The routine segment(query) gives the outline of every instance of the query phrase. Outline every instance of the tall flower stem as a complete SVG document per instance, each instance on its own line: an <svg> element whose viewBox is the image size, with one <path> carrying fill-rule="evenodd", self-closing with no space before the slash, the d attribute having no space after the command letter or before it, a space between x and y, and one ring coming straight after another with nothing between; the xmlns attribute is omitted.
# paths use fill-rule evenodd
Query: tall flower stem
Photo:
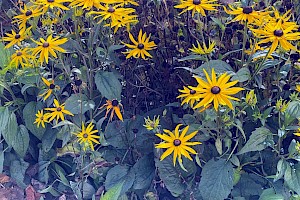
<svg viewBox="0 0 300 200"><path fill-rule="evenodd" d="M241 63L241 67L243 67L244 63L245 52L245 48L247 39L247 21L246 21L244 26L243 35L242 51Z"/></svg>

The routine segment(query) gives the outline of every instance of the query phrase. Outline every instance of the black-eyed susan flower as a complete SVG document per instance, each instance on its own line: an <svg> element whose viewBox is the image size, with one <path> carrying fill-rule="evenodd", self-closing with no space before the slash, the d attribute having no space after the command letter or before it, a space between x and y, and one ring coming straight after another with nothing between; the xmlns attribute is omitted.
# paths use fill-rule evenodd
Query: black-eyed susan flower
<svg viewBox="0 0 300 200"><path fill-rule="evenodd" d="M281 29L286 29L291 26L294 26L294 30L297 30L298 27L296 23L292 21L289 21L292 15L291 10L288 11L282 15L281 14L277 9L273 8L274 12L274 17L269 16L268 20L269 20L272 25L273 23L273 26L276 26L278 22L278 24L283 28Z"/></svg>
<svg viewBox="0 0 300 200"><path fill-rule="evenodd" d="M190 104L191 107L193 107L195 103L195 102L199 101L200 97L200 93L195 90L191 89L187 88L189 87L183 86L183 90L179 89L178 91L181 93L183 93L176 97L178 98L182 98L183 100L181 104L182 105L186 103L186 104Z"/></svg>
<svg viewBox="0 0 300 200"><path fill-rule="evenodd" d="M193 48L189 49L190 50L195 54L204 55L204 54L208 54L212 53L216 44L213 40L212 43L210 40L209 43L208 48L205 43L204 41L201 47L201 45L197 40L197 45L196 47L193 43Z"/></svg>
<svg viewBox="0 0 300 200"><path fill-rule="evenodd" d="M47 87L47 88L43 93L38 96L43 97L44 97L44 100L47 100L53 92L54 90L58 90L61 88L57 85L55 85L54 80L52 80L50 81L42 77L42 80Z"/></svg>
<svg viewBox="0 0 300 200"><path fill-rule="evenodd" d="M300 38L300 32L293 32L295 25L289 27L285 29L281 26L281 23L277 23L275 27L273 23L269 23L262 29L251 29L256 37L260 38L261 40L257 43L259 44L271 42L272 44L269 50L268 56L275 51L278 45L280 45L285 51L292 50L297 51L297 48L288 41L292 41L299 40Z"/></svg>
<svg viewBox="0 0 300 200"><path fill-rule="evenodd" d="M296 132L293 134L300 137L300 128L298 128Z"/></svg>
<svg viewBox="0 0 300 200"><path fill-rule="evenodd" d="M57 123L60 118L63 122L65 119L64 114L72 116L74 116L71 112L65 109L65 103L64 103L60 105L58 101L59 100L54 99L54 108L45 108L45 110L50 111L52 112L47 114L49 115L49 121L50 122L56 118L56 121Z"/></svg>
<svg viewBox="0 0 300 200"><path fill-rule="evenodd" d="M20 8L20 12L23 13L12 18L16 19L12 22L17 22L19 26L20 30L25 29L26 29L26 24L28 20L34 17L36 17L42 15L41 9L39 7L35 6L33 6L27 7L25 3L24 6L24 8Z"/></svg>
<svg viewBox="0 0 300 200"><path fill-rule="evenodd" d="M104 107L106 107L106 111L105 118L108 116L109 112L111 112L109 119L109 121L113 121L112 120L115 113L117 117L122 121L123 121L123 117L121 111L122 108L123 110L123 106L122 105L118 100L114 99L112 100L106 100L106 104L104 104L104 105L100 107L100 109Z"/></svg>
<svg viewBox="0 0 300 200"><path fill-rule="evenodd" d="M138 38L137 42L129 31L129 37L131 41L133 44L134 45L130 44L123 43L125 46L131 49L133 49L126 52L123 53L125 54L129 54L126 56L126 60L127 59L131 57L138 58L142 57L145 61L146 57L148 57L152 58L151 54L148 51L156 48L154 41L149 41L151 36L150 34L147 38L147 34L142 32L142 30L140 29L138 37Z"/></svg>
<svg viewBox="0 0 300 200"><path fill-rule="evenodd" d="M13 67L17 67L16 68L20 65L24 68L30 66L30 60L34 58L33 57L30 53L30 49L28 48L23 48L25 49L16 50L14 54L11 57L11 61L9 65L9 66Z"/></svg>
<svg viewBox="0 0 300 200"><path fill-rule="evenodd" d="M43 110L39 110L36 115L36 120L35 118L34 124L37 124L38 129L41 124L44 129L45 127L45 123L48 123L48 118L50 117L48 113L45 113L44 115Z"/></svg>
<svg viewBox="0 0 300 200"><path fill-rule="evenodd" d="M159 126L160 120L159 116L156 117L155 115L152 121L149 116L146 118L144 118L145 122L145 124L143 125L146 129L150 131L153 130L157 130Z"/></svg>
<svg viewBox="0 0 300 200"><path fill-rule="evenodd" d="M204 72L206 76L207 82L203 80L199 77L195 77L198 83L198 87L194 87L190 86L190 88L198 92L201 99L199 103L194 107L194 109L202 107L205 107L211 103L213 103L215 110L217 110L219 106L219 104L223 105L227 105L230 109L233 109L233 106L230 100L240 101L239 99L231 96L229 95L233 95L245 89L238 87L231 87L237 84L238 83L237 79L236 81L228 82L230 78L230 76L226 73L222 74L218 79L216 76L214 69L212 69L211 75L211 79L210 77L205 69L203 69Z"/></svg>
<svg viewBox="0 0 300 200"><path fill-rule="evenodd" d="M120 18L111 22L110 24L106 24L105 26L110 26L108 27L114 28L114 33L116 33L117 32L119 28L124 27L126 27L128 32L129 30L130 32L130 24L132 23L136 23L138 22L137 17L137 15L125 15L127 16L123 16Z"/></svg>
<svg viewBox="0 0 300 200"><path fill-rule="evenodd" d="M117 4L121 6L127 5L129 4L137 6L139 5L137 1L135 0L104 0L104 3L113 4Z"/></svg>
<svg viewBox="0 0 300 200"><path fill-rule="evenodd" d="M41 7L44 13L50 8L51 9L56 8L54 7L59 8L63 10L69 10L69 8L63 5L63 3L68 2L70 1L68 0L38 0L34 1L34 3L35 4Z"/></svg>
<svg viewBox="0 0 300 200"><path fill-rule="evenodd" d="M248 22L249 24L253 23L257 19L261 20L265 15L269 15L268 14L267 12L263 12L255 11L253 7L254 6L239 7L235 8L231 5L230 4L228 5L231 10L227 10L225 6L224 5L224 9L227 14L234 15L238 15L233 19L229 22L229 23L238 21L242 23L244 22Z"/></svg>
<svg viewBox="0 0 300 200"><path fill-rule="evenodd" d="M62 53L67 52L62 48L58 46L61 45L67 42L67 38L58 39L60 37L52 38L52 35L51 35L45 40L42 38L40 38L40 42L33 40L38 46L33 49L33 56L37 56L39 53L39 59L41 64L43 64L44 60L48 65L49 56L49 52L53 57L57 58L57 55L55 51L64 52Z"/></svg>
<svg viewBox="0 0 300 200"><path fill-rule="evenodd" d="M296 91L300 92L300 84L297 84L296 87Z"/></svg>
<svg viewBox="0 0 300 200"><path fill-rule="evenodd" d="M195 150L188 146L192 146L197 145L202 143L200 142L189 142L189 140L193 138L197 133L198 131L191 132L188 136L187 134L189 127L190 126L187 126L183 129L181 133L180 133L179 129L182 124L178 124L173 132L170 131L166 129L162 130L168 134L161 134L159 133L155 135L165 141L155 145L155 148L159 148L168 149L161 155L160 159L161 161L165 159L168 156L173 153L173 161L174 167L176 164L176 160L181 163L182 163L182 155L192 161L192 156L191 158L190 154L197 154Z"/></svg>
<svg viewBox="0 0 300 200"><path fill-rule="evenodd" d="M69 6L74 7L82 7L82 9L90 10L91 9L94 7L99 9L100 7L100 1L98 0L75 0L71 2Z"/></svg>
<svg viewBox="0 0 300 200"><path fill-rule="evenodd" d="M5 45L5 48L9 48L14 45L17 44L19 46L20 46L22 41L26 38L26 34L31 28L31 27L27 29L21 29L18 33L13 30L11 32L13 33L9 34L11 33L6 33L6 36L1 39L4 41L9 43Z"/></svg>
<svg viewBox="0 0 300 200"><path fill-rule="evenodd" d="M215 3L216 2L219 0L182 0L179 5L174 6L175 8L184 9L179 15L189 10L192 10L192 16L194 16L195 12L199 13L203 16L206 16L205 11L217 11L216 7L220 5Z"/></svg>
<svg viewBox="0 0 300 200"><path fill-rule="evenodd" d="M93 130L94 126L91 121L87 127L86 128L84 122L82 122L82 127L80 132L74 134L77 136L78 140L79 143L83 145L83 150L85 151L89 145L89 147L93 152L94 150L94 145L93 143L99 144L101 143L97 140L101 137L95 134L96 133L98 132L97 128L96 130Z"/></svg>

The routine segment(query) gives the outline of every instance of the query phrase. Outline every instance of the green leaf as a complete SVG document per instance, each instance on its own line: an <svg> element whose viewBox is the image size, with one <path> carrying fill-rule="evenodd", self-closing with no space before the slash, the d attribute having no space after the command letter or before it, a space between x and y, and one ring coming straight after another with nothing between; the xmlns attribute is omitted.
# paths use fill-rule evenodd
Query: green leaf
<svg viewBox="0 0 300 200"><path fill-rule="evenodd" d="M22 160L13 160L10 166L10 173L11 177L15 180L20 187L24 189L26 188L26 184L23 182L24 180L26 169L27 169L29 165L30 164Z"/></svg>
<svg viewBox="0 0 300 200"><path fill-rule="evenodd" d="M200 60L204 61L206 60L203 56L199 55L191 55L184 57L180 59L178 59L179 62L183 61L194 60ZM181 68L191 71L189 70L193 70L192 68L180 67L175 67L177 68Z"/></svg>
<svg viewBox="0 0 300 200"><path fill-rule="evenodd" d="M112 122L107 125L105 133L105 137L107 142L114 147L118 149L127 149L127 148L130 144L132 141L130 138L130 133L126 130L128 130L127 127L130 120L126 119L123 122L115 121Z"/></svg>
<svg viewBox="0 0 300 200"><path fill-rule="evenodd" d="M298 194L300 194L300 164L298 164L293 167L287 167L286 172L285 170L284 178L285 182L289 188L296 192Z"/></svg>
<svg viewBox="0 0 300 200"><path fill-rule="evenodd" d="M112 188L119 183L124 182L124 184L120 193L120 195L124 194L126 192L131 188L133 184L135 179L135 175L133 171L134 170L130 170L130 167L126 166L116 165L116 166L110 169L107 174L106 179L104 184L106 189L108 190Z"/></svg>
<svg viewBox="0 0 300 200"><path fill-rule="evenodd" d="M221 60L211 60L207 62L201 65L201 66L194 70L194 74L195 73L199 75L203 74L203 69L205 69L210 75L213 67L216 73L223 73L227 72L230 73L234 72L234 71L231 66L227 63Z"/></svg>
<svg viewBox="0 0 300 200"><path fill-rule="evenodd" d="M39 168L38 169L38 175L39 181L40 181L47 184L49 179L49 169L48 171L49 165L52 163L49 161L40 161L38 164Z"/></svg>
<svg viewBox="0 0 300 200"><path fill-rule="evenodd" d="M246 67L244 67L240 69L236 74L232 76L232 80L238 80L240 82L244 82L248 80L249 80L249 79L251 76L251 74L248 68Z"/></svg>
<svg viewBox="0 0 300 200"><path fill-rule="evenodd" d="M133 185L133 189L139 190L140 189L147 189L150 185L153 180L155 173L155 166L153 154L151 154L143 157L139 160L137 161L133 167L133 168L135 175L135 180Z"/></svg>
<svg viewBox="0 0 300 200"><path fill-rule="evenodd" d="M293 101L289 103L287 109L286 108L286 113L287 113L291 116L295 118L299 118L300 116L300 101Z"/></svg>
<svg viewBox="0 0 300 200"><path fill-rule="evenodd" d="M95 107L95 103L92 101L90 99L89 101L87 96L82 94L72 94L71 97L68 98L65 103L65 109L70 111L73 114L77 114L81 113L83 114L87 111L91 109L92 111Z"/></svg>
<svg viewBox="0 0 300 200"><path fill-rule="evenodd" d="M3 171L4 159L4 151L0 151L0 173L4 172Z"/></svg>
<svg viewBox="0 0 300 200"><path fill-rule="evenodd" d="M120 101L121 97L122 87L120 82L117 77L113 72L100 71L96 73L95 77L95 81L97 88L104 97L111 100L112 99L119 99Z"/></svg>
<svg viewBox="0 0 300 200"><path fill-rule="evenodd" d="M10 113L8 109L8 107L0 107L0 133L4 130L5 130L6 127L9 120Z"/></svg>
<svg viewBox="0 0 300 200"><path fill-rule="evenodd" d="M53 129L48 126L45 133L44 134L42 140L42 149L44 152L48 152L52 147L56 139L57 131L56 129Z"/></svg>
<svg viewBox="0 0 300 200"><path fill-rule="evenodd" d="M2 69L8 65L10 63L11 57L12 54L10 49L6 49L4 48L5 46L4 44L0 42L0 68Z"/></svg>
<svg viewBox="0 0 300 200"><path fill-rule="evenodd" d="M119 183L114 186L105 193L104 196L101 197L100 200L118 200L119 197L123 186L125 181L123 181Z"/></svg>
<svg viewBox="0 0 300 200"><path fill-rule="evenodd" d="M267 188L269 189L265 189L260 196L259 200L285 200L283 195L279 194L276 194L275 190L272 188Z"/></svg>
<svg viewBox="0 0 300 200"><path fill-rule="evenodd" d="M221 159L216 161L214 159L210 159L204 166L202 170L201 175L202 176L199 185L199 189L203 199L208 200L223 200L227 198L233 188L233 175L234 173L233 168L231 163L226 161L225 159Z"/></svg>
<svg viewBox="0 0 300 200"><path fill-rule="evenodd" d="M183 164L184 166L187 170L187 172L183 171L177 163L175 167L174 167L172 159L172 156L169 156L160 162L158 159L155 159L155 164L158 169L159 175L166 187L171 193L174 197L178 197L182 194L183 194L187 186L193 179L196 172L196 168L195 163L184 158L183 159Z"/></svg>
<svg viewBox="0 0 300 200"><path fill-rule="evenodd" d="M44 132L45 134L46 129L41 126L38 128L36 124L34 124L34 122L36 118L35 114L36 114L38 110L42 110L43 108L43 104L40 102L30 101L32 102L27 103L23 110L23 118L25 122L26 128L34 135L40 140L42 139ZM45 125L47 126L46 123Z"/></svg>
<svg viewBox="0 0 300 200"><path fill-rule="evenodd" d="M274 183L275 182L283 177L287 168L290 167L288 162L282 159L280 159L277 164L277 171L276 175L274 179Z"/></svg>
<svg viewBox="0 0 300 200"><path fill-rule="evenodd" d="M249 139L242 149L236 154L238 155L243 154L252 151L260 151L266 148L268 145L266 141L268 137L272 137L272 132L268 129L264 127L259 127L261 128L258 128L254 131L252 133Z"/></svg>
<svg viewBox="0 0 300 200"><path fill-rule="evenodd" d="M222 30L224 31L225 29L224 23L222 23L222 22L219 18L211 17L211 18L221 29Z"/></svg>
<svg viewBox="0 0 300 200"><path fill-rule="evenodd" d="M25 155L27 151L29 144L29 135L28 131L24 125L20 125L19 128L19 129L13 140L12 145L13 148L20 157L23 158Z"/></svg>
<svg viewBox="0 0 300 200"><path fill-rule="evenodd" d="M16 117L17 116L13 113L11 113L8 119L7 125L5 129L2 132L2 134L5 140L9 146L12 146L13 144L13 142L15 138L18 133L18 125Z"/></svg>

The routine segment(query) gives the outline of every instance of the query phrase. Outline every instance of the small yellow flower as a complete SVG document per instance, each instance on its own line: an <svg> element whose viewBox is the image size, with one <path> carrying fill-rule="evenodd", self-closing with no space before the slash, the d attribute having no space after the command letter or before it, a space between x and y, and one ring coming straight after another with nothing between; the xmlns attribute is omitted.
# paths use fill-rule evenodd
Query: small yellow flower
<svg viewBox="0 0 300 200"><path fill-rule="evenodd" d="M54 106L56 107L52 108L45 108L45 110L50 111L52 111L52 113L48 113L49 115L49 119L50 117L49 122L50 122L56 118L56 121L57 123L60 118L63 122L65 120L64 115L65 114L72 116L74 116L70 111L66 110L65 109L65 103L64 103L60 105L58 101L59 100L54 99Z"/></svg>
<svg viewBox="0 0 300 200"><path fill-rule="evenodd" d="M296 87L296 91L299 92L300 92L300 84L297 84Z"/></svg>
<svg viewBox="0 0 300 200"><path fill-rule="evenodd" d="M150 34L147 38L147 34L142 32L142 30L140 29L137 42L133 37L132 35L129 31L129 37L133 45L124 43L126 47L133 49L127 52L124 52L124 54L129 54L126 56L126 60L127 59L131 57L138 58L142 57L145 61L147 56L148 57L152 58L152 57L148 51L156 48L154 41L149 42L151 36Z"/></svg>
<svg viewBox="0 0 300 200"><path fill-rule="evenodd" d="M12 18L16 19L13 22L13 23L16 22L18 23L20 30L25 29L26 29L26 24L28 20L34 17L38 17L38 16L42 15L41 9L39 7L33 6L27 7L25 3L24 6L24 8L20 8L20 12L23 13Z"/></svg>
<svg viewBox="0 0 300 200"><path fill-rule="evenodd" d="M298 127L297 132L296 132L293 134L300 137L300 127L299 129Z"/></svg>
<svg viewBox="0 0 300 200"><path fill-rule="evenodd" d="M195 90L191 89L190 89L187 87L183 86L183 90L177 90L181 93L178 97L177 95L177 98L183 98L183 100L181 104L182 105L186 103L186 104L190 104L191 107L193 107L195 103L196 102L200 100L200 93Z"/></svg>
<svg viewBox="0 0 300 200"><path fill-rule="evenodd" d="M193 132L188 135L186 135L188 131L189 127L190 126L187 126L183 129L181 133L180 133L179 129L182 124L178 124L173 132L170 131L166 129L162 130L168 134L161 134L159 133L155 135L165 141L155 145L155 148L161 148L168 149L161 155L160 159L161 161L165 159L168 156L173 153L173 161L174 167L176 164L176 160L178 160L178 162L182 163L182 155L190 160L192 160L190 154L197 154L195 150L188 146L192 146L197 145L202 143L200 142L189 142L187 141L191 139L197 134L198 130Z"/></svg>
<svg viewBox="0 0 300 200"><path fill-rule="evenodd" d="M16 44L19 46L20 46L22 41L26 38L27 33L30 31L31 27L27 29L21 29L17 34L13 29L11 35L10 33L6 33L6 37L3 37L2 40L6 42L10 42L7 44L6 43L5 49L9 48Z"/></svg>
<svg viewBox="0 0 300 200"><path fill-rule="evenodd" d="M46 79L42 77L42 79L44 83L47 87L47 88L44 93L43 93L38 96L43 97L44 95L44 100L48 99L52 93L54 89L55 91L55 89L58 90L61 88L57 85L55 85L54 80L49 81Z"/></svg>
<svg viewBox="0 0 300 200"><path fill-rule="evenodd" d="M9 65L10 66L18 68L19 67L19 63L22 67L22 68L27 67L30 65L30 60L33 59L33 56L29 54L30 50L29 48L23 48L25 49L17 50L16 51L11 57L11 61Z"/></svg>
<svg viewBox="0 0 300 200"><path fill-rule="evenodd" d="M45 123L48 123L49 122L48 119L50 117L48 113L45 113L44 115L43 110L39 110L36 115L37 118L36 119L34 123L35 124L37 124L38 129L40 125L41 124L44 129L45 127Z"/></svg>
<svg viewBox="0 0 300 200"><path fill-rule="evenodd" d="M94 7L99 9L100 7L100 1L98 0L73 0L69 6L72 7L81 7L83 9L89 10L93 8ZM103 3L105 3L104 1Z"/></svg>
<svg viewBox="0 0 300 200"><path fill-rule="evenodd" d="M300 154L300 142L298 141L297 140L295 148L298 154Z"/></svg>
<svg viewBox="0 0 300 200"><path fill-rule="evenodd" d="M98 132L97 128L96 130L93 130L94 126L92 123L92 121L86 128L84 122L82 122L82 128L80 132L74 134L76 134L77 135L78 141L81 144L83 144L83 149L85 152L88 146L89 146L92 151L94 151L94 147L93 143L99 144L101 143L97 140L101 137L97 135L94 134Z"/></svg>
<svg viewBox="0 0 300 200"><path fill-rule="evenodd" d="M69 2L69 0L37 0L33 3L35 4L42 7L43 13L45 13L49 8L52 9L56 7L57 8L59 8L63 10L69 10L69 8L63 5L63 3L68 2Z"/></svg>
<svg viewBox="0 0 300 200"><path fill-rule="evenodd" d="M217 9L215 7L219 6L219 4L214 4L219 0L181 0L179 5L174 6L175 8L184 9L179 15L187 11L192 10L192 16L194 16L195 12L199 13L203 16L206 16L205 11L217 11Z"/></svg>
<svg viewBox="0 0 300 200"><path fill-rule="evenodd" d="M201 55L208 54L212 53L216 44L214 41L212 42L209 41L209 45L207 49L207 47L204 41L202 45L202 47L198 41L197 42L197 48L193 43L193 48L188 50L191 50L193 53Z"/></svg>
<svg viewBox="0 0 300 200"><path fill-rule="evenodd" d="M53 57L57 58L57 55L55 51L64 52L62 53L67 52L62 48L58 46L64 44L68 40L67 38L59 39L59 37L53 38L52 39L52 35L51 35L45 40L42 38L40 38L40 42L33 40L38 46L33 49L33 56L37 56L38 54L40 55L39 60L42 65L45 60L48 65L49 57L49 52Z"/></svg>
<svg viewBox="0 0 300 200"><path fill-rule="evenodd" d="M254 94L254 90L250 90L246 95L246 96L245 100L248 105L252 107L253 107L255 106L257 102L257 98L255 92Z"/></svg>
<svg viewBox="0 0 300 200"><path fill-rule="evenodd" d="M123 110L123 107L121 103L119 103L119 101L115 99L112 100L107 100L105 105L104 103L104 105L100 107L100 109L104 107L106 107L106 111L105 118L108 116L109 112L111 112L110 116L109 121L113 121L112 120L115 112L117 116L121 121L123 121L123 117L121 111L121 107Z"/></svg>
<svg viewBox="0 0 300 200"><path fill-rule="evenodd" d="M282 113L285 112L285 111L287 108L289 104L289 102L285 101L281 98L280 99L276 101L276 105L275 106L276 110Z"/></svg>
<svg viewBox="0 0 300 200"><path fill-rule="evenodd" d="M144 118L145 122L145 124L143 125L146 129L150 131L153 130L157 130L157 129L159 126L160 120L158 115L157 119L155 115L153 120L151 120L149 116L146 118Z"/></svg>

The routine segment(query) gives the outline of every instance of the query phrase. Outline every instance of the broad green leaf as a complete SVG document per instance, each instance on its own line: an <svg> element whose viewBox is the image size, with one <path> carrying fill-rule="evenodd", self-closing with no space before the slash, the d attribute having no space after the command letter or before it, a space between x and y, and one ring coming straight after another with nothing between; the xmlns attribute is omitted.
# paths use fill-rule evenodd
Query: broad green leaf
<svg viewBox="0 0 300 200"><path fill-rule="evenodd" d="M143 157L139 160L137 161L133 167L133 168L135 175L135 180L133 185L133 189L139 190L140 189L147 189L150 185L153 180L155 173L155 166L153 154L150 154Z"/></svg>
<svg viewBox="0 0 300 200"><path fill-rule="evenodd" d="M53 129L48 126L45 133L44 134L42 140L42 149L44 152L48 152L52 147L56 139L57 131L56 129Z"/></svg>
<svg viewBox="0 0 300 200"><path fill-rule="evenodd" d="M269 189L265 189L260 196L259 200L285 200L283 195L281 194L276 194L275 190L272 188L267 188Z"/></svg>
<svg viewBox="0 0 300 200"><path fill-rule="evenodd" d="M236 154L238 155L243 154L252 151L260 151L266 148L268 145L266 141L268 137L272 137L272 132L268 129L264 127L259 127L261 128L258 128L254 131L252 133L249 139L242 149Z"/></svg>
<svg viewBox="0 0 300 200"><path fill-rule="evenodd" d="M68 98L65 103L65 109L69 111L74 114L78 114L80 113L84 114L87 111L91 109L92 110L94 109L95 105L96 104L92 101L90 99L89 101L87 96L83 94L72 94L71 97Z"/></svg>
<svg viewBox="0 0 300 200"><path fill-rule="evenodd" d="M287 113L291 116L295 118L299 118L300 116L300 101L296 100L298 101L294 101L290 102L286 110L286 114Z"/></svg>
<svg viewBox="0 0 300 200"><path fill-rule="evenodd" d="M9 120L10 113L8 109L8 107L0 107L0 136L3 130L5 130L6 127Z"/></svg>
<svg viewBox="0 0 300 200"><path fill-rule="evenodd" d="M110 169L107 174L106 179L104 184L106 189L108 190L114 187L116 184L124 182L120 195L125 193L126 192L131 188L133 184L135 179L135 175L133 171L134 170L130 170L130 167L126 166L116 165L116 166Z"/></svg>
<svg viewBox="0 0 300 200"><path fill-rule="evenodd" d="M13 142L15 138L18 133L18 125L16 117L17 116L13 113L11 113L8 119L7 125L6 127L2 132L2 134L6 142L9 146L12 146L13 144Z"/></svg>
<svg viewBox="0 0 300 200"><path fill-rule="evenodd" d="M45 134L46 129L41 126L38 128L36 124L34 124L36 117L35 113L36 114L38 110L42 110L43 108L43 104L40 102L30 101L32 102L27 103L23 110L23 118L25 122L26 128L34 135L40 140L42 139L44 132ZM47 126L46 123L45 125Z"/></svg>
<svg viewBox="0 0 300 200"><path fill-rule="evenodd" d="M50 186L49 186L46 188L39 191L39 193L44 194L49 193L54 196L57 197L61 196L61 194L56 191L51 184Z"/></svg>
<svg viewBox="0 0 300 200"><path fill-rule="evenodd" d="M275 179L274 177L274 182L282 178L284 175L287 168L290 167L288 162L282 159L280 159L277 164L277 171Z"/></svg>
<svg viewBox="0 0 300 200"><path fill-rule="evenodd" d="M20 125L18 131L13 140L12 145L13 148L20 157L23 158L25 155L27 151L29 144L29 135L28 131L24 125Z"/></svg>
<svg viewBox="0 0 300 200"><path fill-rule="evenodd" d="M4 151L1 150L0 153L0 173L4 172L3 171L4 159Z"/></svg>
<svg viewBox="0 0 300 200"><path fill-rule="evenodd" d="M122 87L120 82L117 77L113 72L100 71L96 73L95 77L95 81L97 88L104 97L111 100L112 99L119 99L120 101L121 97Z"/></svg>
<svg viewBox="0 0 300 200"><path fill-rule="evenodd" d="M123 186L125 181L123 181L119 183L114 186L105 193L100 199L101 200L118 200L119 197Z"/></svg>
<svg viewBox="0 0 300 200"><path fill-rule="evenodd" d="M26 184L23 182L24 180L26 169L27 169L29 165L30 164L22 160L15 160L11 163L10 168L10 173L11 177L15 180L20 187L24 189L26 188Z"/></svg>
<svg viewBox="0 0 300 200"><path fill-rule="evenodd" d="M201 65L201 66L194 70L194 74L195 73L199 75L203 74L203 69L204 69L210 74L211 74L211 70L214 69L216 73L223 73L227 72L229 73L233 73L234 71L231 66L227 63L221 60L211 60L207 62Z"/></svg>
<svg viewBox="0 0 300 200"><path fill-rule="evenodd" d="M105 133L105 137L107 142L114 147L118 149L127 149L127 147L131 144L132 140L131 138L130 140L130 134L127 128L128 124L130 121L129 119L125 119L123 122L115 121L112 122L107 125Z"/></svg>
<svg viewBox="0 0 300 200"><path fill-rule="evenodd" d="M298 194L300 194L300 164L298 164L292 167L287 167L286 172L285 170L284 178L285 182L289 188L296 192Z"/></svg>
<svg viewBox="0 0 300 200"><path fill-rule="evenodd" d="M195 163L184 158L183 159L183 165L187 170L187 172L183 171L180 167L178 163L177 163L175 167L174 167L172 159L172 156L167 156L164 160L160 161L157 159L155 159L155 164L158 169L159 175L159 176L164 183L166 187L171 193L174 197L179 197L185 190L187 186L193 179L196 172L196 168Z"/></svg>
<svg viewBox="0 0 300 200"><path fill-rule="evenodd" d="M40 181L47 184L49 179L49 169L48 171L49 165L52 163L49 161L40 161L38 164L39 168L38 169L38 175L39 181Z"/></svg>
<svg viewBox="0 0 300 200"><path fill-rule="evenodd" d="M251 74L248 68L244 67L240 69L236 74L232 76L232 80L238 80L240 82L244 82L248 80L249 80L249 79L251 76Z"/></svg>
<svg viewBox="0 0 300 200"><path fill-rule="evenodd" d="M221 29L222 30L224 31L225 29L224 23L218 18L212 17L211 18Z"/></svg>
<svg viewBox="0 0 300 200"><path fill-rule="evenodd" d="M211 159L204 166L202 170L201 175L202 176L199 185L199 189L202 197L206 200L223 200L227 198L231 191L233 187L233 173L234 175L232 164L224 159L217 160Z"/></svg>
<svg viewBox="0 0 300 200"><path fill-rule="evenodd" d="M4 49L5 45L1 42L0 43L0 68L2 69L8 65L10 63L11 57L12 54L10 49Z"/></svg>
<svg viewBox="0 0 300 200"><path fill-rule="evenodd" d="M180 59L178 59L179 62L183 61L192 60L200 60L204 61L206 60L205 57L204 57L200 55L190 55L185 57L184 57ZM193 69L192 68L180 67L175 67L178 68L182 68L190 71L190 70L192 71Z"/></svg>

